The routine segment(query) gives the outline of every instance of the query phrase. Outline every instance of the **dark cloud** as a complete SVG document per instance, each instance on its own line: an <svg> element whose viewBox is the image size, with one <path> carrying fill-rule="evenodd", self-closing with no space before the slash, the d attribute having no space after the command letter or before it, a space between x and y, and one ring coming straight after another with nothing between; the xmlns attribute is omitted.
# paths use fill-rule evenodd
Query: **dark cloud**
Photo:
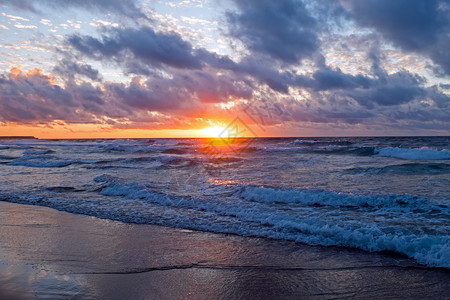
<svg viewBox="0 0 450 300"><path fill-rule="evenodd" d="M324 68L317 71L312 76L315 81L311 84L315 91L342 89L367 88L373 84L373 80L365 76L360 74L355 76L348 74L343 73L340 69L334 70L328 67L324 67Z"/></svg>
<svg viewBox="0 0 450 300"><path fill-rule="evenodd" d="M446 127L450 130L450 125L448 119L449 112L444 111L437 109L423 110L414 109L416 110L404 111L394 111L389 114L391 119L400 120L410 120L422 122L427 123L435 121L446 123L447 123ZM441 128L443 127L441 123Z"/></svg>
<svg viewBox="0 0 450 300"><path fill-rule="evenodd" d="M347 111L334 111L329 109L321 108L314 110L308 109L310 110L300 109L297 108L290 113L294 121L301 122L324 123L336 123L357 124L367 122L367 119L373 118L376 114L366 111L357 110Z"/></svg>
<svg viewBox="0 0 450 300"><path fill-rule="evenodd" d="M202 104L212 104L230 101L230 98L241 98L250 99L252 96L252 89L243 82L232 79L232 77L224 75L218 76L213 76L207 72L197 71L188 75L184 73L175 74L171 79L154 77L144 81L135 78L130 85L118 84L108 84L106 87L111 93L112 98L117 99L123 103L131 107L144 110L157 111L167 113L176 113L181 115L197 111L202 111Z"/></svg>
<svg viewBox="0 0 450 300"><path fill-rule="evenodd" d="M427 92L428 98L432 100L436 105L438 107L442 109L445 109L450 108L450 96L440 91L436 86L432 86L432 87L427 88ZM450 111L447 112L450 113Z"/></svg>
<svg viewBox="0 0 450 300"><path fill-rule="evenodd" d="M416 100L420 96L426 96L425 91L419 87L399 85L387 85L365 90L354 90L347 93L347 95L359 103L359 104L368 108L372 108L376 105L386 106L390 106L397 105L410 102Z"/></svg>
<svg viewBox="0 0 450 300"><path fill-rule="evenodd" d="M349 16L355 20L358 24L375 29L382 34L385 38L404 50L417 52L426 55L431 58L433 62L441 66L447 74L450 74L450 55L448 49L450 49L450 38L448 34L450 31L450 12L449 1L445 0L398 0L394 1L390 0L367 0L363 1L355 0L351 0L345 3L349 3Z"/></svg>
<svg viewBox="0 0 450 300"><path fill-rule="evenodd" d="M138 29L126 28L120 28L112 29L106 34L99 39L89 36L72 35L68 39L68 43L84 55L99 60L112 60L118 63L133 66L128 62L137 60L145 64L149 67L161 67L162 65L184 69L198 69L202 67L202 62L201 58L197 56L191 44L185 41L177 34L172 32L166 33L156 32L152 29L148 27L142 27ZM132 72L136 70L128 70Z"/></svg>
<svg viewBox="0 0 450 300"><path fill-rule="evenodd" d="M90 11L94 10L96 11L113 13L120 16L124 16L132 18L147 18L140 8L137 0L121 1L123 0L94 0L96 1L88 0L2 0L0 3L4 3L20 9L27 10L37 13L42 14L49 8L56 9L78 8Z"/></svg>
<svg viewBox="0 0 450 300"><path fill-rule="evenodd" d="M54 72L63 76L69 79L74 79L75 75L81 75L86 77L92 80L99 81L101 80L101 76L98 70L94 69L91 65L83 63L76 62L72 60L68 59L63 59L54 67Z"/></svg>
<svg viewBox="0 0 450 300"><path fill-rule="evenodd" d="M446 22L446 18L439 10L439 1L435 0L429 0L425 1L417 0L398 0L394 1L386 0L369 0L361 1L351 0L352 17L362 25L376 28L388 38L404 49L413 50L419 50L437 42L447 26Z"/></svg>
<svg viewBox="0 0 450 300"><path fill-rule="evenodd" d="M143 75L153 75L155 68L164 69L170 67L181 69L199 70L207 66L220 70L228 70L241 75L249 75L261 82L280 92L287 93L291 75L287 73L277 72L264 58L247 57L238 64L228 57L219 55L203 49L194 49L192 45L181 38L178 34L157 32L148 27L142 27L138 29L113 29L99 39L88 36L73 35L68 38L68 43L82 54L87 57L102 61L113 61L122 66L126 72Z"/></svg>
<svg viewBox="0 0 450 300"><path fill-rule="evenodd" d="M317 32L317 21L310 15L303 2L294 0L285 1L259 0L252 0L250 1L234 1L240 11L236 12L228 12L227 17L230 35L241 40L250 50L256 53L263 53L287 63L295 63L306 57L310 57L318 49L319 43Z"/></svg>
<svg viewBox="0 0 450 300"><path fill-rule="evenodd" d="M422 78L404 71L389 75L387 74L377 80L372 80L371 85L363 89L353 89L342 92L342 95L345 95L353 99L361 105L372 109L375 105L384 106L390 106L404 104L415 100L420 97L424 97L428 94L425 88L422 87L423 82Z"/></svg>
<svg viewBox="0 0 450 300"><path fill-rule="evenodd" d="M0 85L1 92L0 95L0 120L6 121L26 123L34 121L46 122L58 119L64 118L76 109L77 104L71 94L59 86L52 83L52 78L43 74L40 70L36 69L30 70L27 74L18 69L12 69L10 74L3 76Z"/></svg>

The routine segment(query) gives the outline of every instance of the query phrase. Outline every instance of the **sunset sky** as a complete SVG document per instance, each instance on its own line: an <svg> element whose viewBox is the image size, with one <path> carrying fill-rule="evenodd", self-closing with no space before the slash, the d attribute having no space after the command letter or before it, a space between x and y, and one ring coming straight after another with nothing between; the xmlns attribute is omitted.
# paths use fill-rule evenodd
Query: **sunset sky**
<svg viewBox="0 0 450 300"><path fill-rule="evenodd" d="M0 135L33 135L40 138L157 137L213 136L233 122L259 136L446 135L450 134L450 1L415 0L303 0L270 1L264 0L233 1L222 0L142 1L104 0L0 0Z"/></svg>

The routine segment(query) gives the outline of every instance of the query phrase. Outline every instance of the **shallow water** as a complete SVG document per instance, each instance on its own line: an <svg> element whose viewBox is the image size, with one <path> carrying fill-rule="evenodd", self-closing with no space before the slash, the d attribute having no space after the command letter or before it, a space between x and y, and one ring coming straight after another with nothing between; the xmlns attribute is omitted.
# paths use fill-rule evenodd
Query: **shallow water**
<svg viewBox="0 0 450 300"><path fill-rule="evenodd" d="M417 137L411 138L392 137L386 138L280 138L240 139L222 142L203 139L71 140L0 140L0 200L47 206L66 211L126 222L164 225L165 226L296 241L312 245L343 246L372 251L394 251L408 256L425 265L450 268L450 137Z"/></svg>

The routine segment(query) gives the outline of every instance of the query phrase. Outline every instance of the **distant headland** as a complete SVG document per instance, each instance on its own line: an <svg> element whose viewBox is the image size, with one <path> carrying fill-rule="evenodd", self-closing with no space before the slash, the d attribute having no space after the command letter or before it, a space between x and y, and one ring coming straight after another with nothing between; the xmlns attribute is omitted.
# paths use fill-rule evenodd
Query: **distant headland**
<svg viewBox="0 0 450 300"><path fill-rule="evenodd" d="M32 136L0 136L0 139L37 139L36 137Z"/></svg>

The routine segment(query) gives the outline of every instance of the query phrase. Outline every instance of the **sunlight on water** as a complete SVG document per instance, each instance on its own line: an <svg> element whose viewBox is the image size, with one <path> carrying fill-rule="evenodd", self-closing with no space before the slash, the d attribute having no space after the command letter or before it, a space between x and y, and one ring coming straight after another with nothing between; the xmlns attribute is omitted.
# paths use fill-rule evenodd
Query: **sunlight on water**
<svg viewBox="0 0 450 300"><path fill-rule="evenodd" d="M155 224L180 228L258 236L297 241L313 245L337 245L358 248L369 251L396 251L427 265L449 267L450 257L449 226L450 208L449 198L450 192L450 140L446 137L424 138L252 138L180 139L74 140L44 140L0 141L0 172L3 189L0 193L0 200L47 206L62 210L128 222Z"/></svg>

